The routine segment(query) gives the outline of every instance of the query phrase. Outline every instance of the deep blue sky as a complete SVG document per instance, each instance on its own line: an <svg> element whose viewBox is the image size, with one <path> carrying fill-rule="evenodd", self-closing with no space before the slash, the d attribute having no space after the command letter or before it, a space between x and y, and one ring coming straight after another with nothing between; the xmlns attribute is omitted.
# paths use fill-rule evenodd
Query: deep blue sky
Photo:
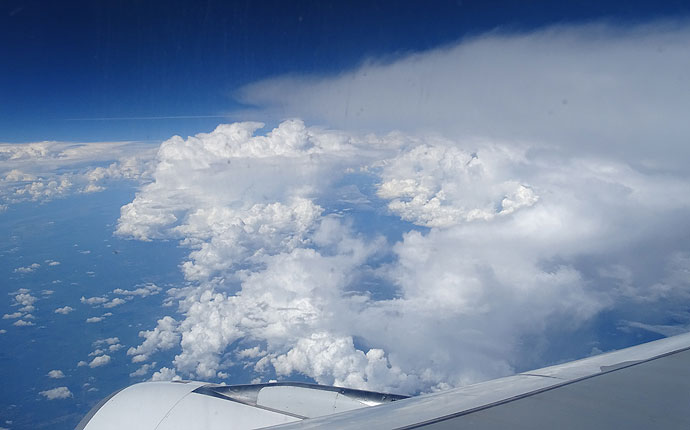
<svg viewBox="0 0 690 430"><path fill-rule="evenodd" d="M526 30L551 24L605 19L624 23L689 14L690 6L686 1L653 2L649 1L446 1L424 2L363 1L336 2L332 1L217 1L195 2L173 1L72 1L56 2L5 0L0 4L0 142L25 142L43 140L160 140L175 134L185 135L212 129L223 118L148 120L73 121L82 118L217 115L228 113L239 106L232 100L235 89L259 79L289 73L339 73L371 57L392 56L433 47L492 29Z"/></svg>

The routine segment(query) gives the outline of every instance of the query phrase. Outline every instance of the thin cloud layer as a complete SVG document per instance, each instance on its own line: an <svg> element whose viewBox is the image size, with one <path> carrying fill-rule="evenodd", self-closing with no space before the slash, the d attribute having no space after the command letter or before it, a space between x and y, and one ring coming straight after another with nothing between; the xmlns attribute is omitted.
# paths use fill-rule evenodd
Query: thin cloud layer
<svg viewBox="0 0 690 430"><path fill-rule="evenodd" d="M247 114L273 118L300 117L309 121L348 130L426 132L441 133L452 138L484 137L512 141L526 141L557 148L571 154L585 151L645 165L649 168L684 170L690 155L686 140L690 130L685 114L690 108L690 79L686 76L690 65L690 27L687 21L668 21L624 27L602 23L551 27L527 33L512 34L496 31L433 50L409 55L383 62L373 59L352 70L333 77L309 76L280 77L248 85L239 92L239 99L257 108Z"/></svg>

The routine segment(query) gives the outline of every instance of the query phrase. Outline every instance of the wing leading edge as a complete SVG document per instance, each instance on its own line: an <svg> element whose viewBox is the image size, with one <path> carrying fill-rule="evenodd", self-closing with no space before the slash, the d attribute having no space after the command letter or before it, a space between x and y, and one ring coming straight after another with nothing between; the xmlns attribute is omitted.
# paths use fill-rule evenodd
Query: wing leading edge
<svg viewBox="0 0 690 430"><path fill-rule="evenodd" d="M690 333L680 335L572 362L536 370L443 392L412 398L384 406L300 422L277 428L284 430L335 428L346 430L357 430L363 426L369 429L454 429L459 428L482 429L529 429L540 428L583 429L625 428L633 429L666 428L690 428Z"/></svg>

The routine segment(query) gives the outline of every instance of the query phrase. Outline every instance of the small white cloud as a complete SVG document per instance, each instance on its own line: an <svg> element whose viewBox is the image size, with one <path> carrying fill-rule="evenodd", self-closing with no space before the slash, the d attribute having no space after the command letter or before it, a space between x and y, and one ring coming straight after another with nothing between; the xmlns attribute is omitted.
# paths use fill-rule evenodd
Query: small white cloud
<svg viewBox="0 0 690 430"><path fill-rule="evenodd" d="M86 319L86 323L96 323L101 322L106 318L102 317L90 317Z"/></svg>
<svg viewBox="0 0 690 430"><path fill-rule="evenodd" d="M105 188L104 187L93 184L89 184L84 188L82 190L83 193L92 193L99 192L105 190Z"/></svg>
<svg viewBox="0 0 690 430"><path fill-rule="evenodd" d="M0 334L5 334L7 331L4 329L0 329Z"/></svg>
<svg viewBox="0 0 690 430"><path fill-rule="evenodd" d="M22 306L26 308L32 307L29 311L33 310L33 305L38 299L30 294L28 289L21 289L14 294L15 306Z"/></svg>
<svg viewBox="0 0 690 430"><path fill-rule="evenodd" d="M52 370L48 372L48 377L54 379L58 379L63 378L65 377L64 373L60 370Z"/></svg>
<svg viewBox="0 0 690 430"><path fill-rule="evenodd" d="M95 305L99 305L107 302L108 300L107 298L103 297L95 297L85 298L83 295L80 300L81 303L90 305L94 306Z"/></svg>
<svg viewBox="0 0 690 430"><path fill-rule="evenodd" d="M150 380L153 381L174 381L181 380L181 377L176 374L175 370L166 367L162 367L161 369L153 374Z"/></svg>
<svg viewBox="0 0 690 430"><path fill-rule="evenodd" d="M49 266L56 266L62 264L58 261L50 260L45 260L45 263Z"/></svg>
<svg viewBox="0 0 690 430"><path fill-rule="evenodd" d="M105 351L104 350L99 348L92 352L88 354L88 355L92 357L97 356L104 354Z"/></svg>
<svg viewBox="0 0 690 430"><path fill-rule="evenodd" d="M85 361L82 360L77 363L77 367L83 367L88 365L89 364Z"/></svg>
<svg viewBox="0 0 690 430"><path fill-rule="evenodd" d="M119 298L115 298L108 302L103 304L103 307L106 308L112 308L119 305L126 303L126 300Z"/></svg>
<svg viewBox="0 0 690 430"><path fill-rule="evenodd" d="M19 187L15 188L14 193L15 198L19 201L28 199L33 201L46 200L66 195L70 191L72 184L68 174L63 174L50 179L39 179Z"/></svg>
<svg viewBox="0 0 690 430"><path fill-rule="evenodd" d="M42 295L47 296L54 294L54 290L53 290L45 289L47 290L42 290L41 293Z"/></svg>
<svg viewBox="0 0 690 430"><path fill-rule="evenodd" d="M109 338L99 339L93 342L94 347L95 346L106 345L111 345L118 344L120 341L118 337L111 337Z"/></svg>
<svg viewBox="0 0 690 430"><path fill-rule="evenodd" d="M54 312L56 313L65 315L75 310L72 307L68 306L63 306L65 307L57 308Z"/></svg>
<svg viewBox="0 0 690 430"><path fill-rule="evenodd" d="M112 291L114 294L145 297L152 295L158 294L161 290L161 288L154 284L150 283L132 290L129 290L118 288Z"/></svg>
<svg viewBox="0 0 690 430"><path fill-rule="evenodd" d="M22 317L23 313L21 312L13 312L15 313L8 314L4 314L2 318L3 319L14 319Z"/></svg>
<svg viewBox="0 0 690 430"><path fill-rule="evenodd" d="M144 364L138 368L138 369L128 375L131 377L138 377L143 376L149 373L151 369L155 367L157 363L153 361L153 363Z"/></svg>
<svg viewBox="0 0 690 430"><path fill-rule="evenodd" d="M89 367L93 368L102 366L106 365L111 362L111 357L107 355L104 355L96 357L89 363Z"/></svg>
<svg viewBox="0 0 690 430"><path fill-rule="evenodd" d="M43 396L48 400L65 399L73 397L73 395L70 390L66 387L62 386L63 387L59 387L52 389L48 390L39 392L39 394Z"/></svg>
<svg viewBox="0 0 690 430"><path fill-rule="evenodd" d="M40 267L40 263L34 263L30 265L23 267L19 267L15 269L14 268L14 273L24 273L24 274L33 272Z"/></svg>
<svg viewBox="0 0 690 430"><path fill-rule="evenodd" d="M14 321L13 325L19 327L25 327L32 326L36 325L33 322L21 320L19 320L15 322Z"/></svg>
<svg viewBox="0 0 690 430"><path fill-rule="evenodd" d="M113 344L108 347L108 351L111 352L115 352L125 347L121 344Z"/></svg>
<svg viewBox="0 0 690 430"><path fill-rule="evenodd" d="M10 182L19 182L32 181L36 179L33 175L27 174L17 169L13 169L5 175L4 180Z"/></svg>
<svg viewBox="0 0 690 430"><path fill-rule="evenodd" d="M158 321L154 330L140 332L138 337L142 337L146 340L136 348L132 347L127 351L127 356L133 356L132 362L141 362L147 360L150 355L155 352L161 350L167 350L176 346L180 340L180 336L177 330L177 321L170 316L166 316Z"/></svg>
<svg viewBox="0 0 690 430"><path fill-rule="evenodd" d="M266 352L261 350L260 346L256 346L254 347L242 350L236 352L236 356L241 359L244 358L253 358L251 359L262 357L266 355L267 353Z"/></svg>

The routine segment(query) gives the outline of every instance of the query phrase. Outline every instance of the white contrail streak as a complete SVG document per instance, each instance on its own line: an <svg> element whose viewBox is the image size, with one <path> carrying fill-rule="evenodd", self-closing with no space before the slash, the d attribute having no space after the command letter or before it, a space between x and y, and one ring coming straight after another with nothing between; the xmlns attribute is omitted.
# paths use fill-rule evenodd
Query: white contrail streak
<svg viewBox="0 0 690 430"><path fill-rule="evenodd" d="M227 115L188 115L184 116L159 116L137 117L108 117L86 118L72 118L64 119L67 121L108 121L131 120L154 120L177 119L192 119L215 118L226 118Z"/></svg>

